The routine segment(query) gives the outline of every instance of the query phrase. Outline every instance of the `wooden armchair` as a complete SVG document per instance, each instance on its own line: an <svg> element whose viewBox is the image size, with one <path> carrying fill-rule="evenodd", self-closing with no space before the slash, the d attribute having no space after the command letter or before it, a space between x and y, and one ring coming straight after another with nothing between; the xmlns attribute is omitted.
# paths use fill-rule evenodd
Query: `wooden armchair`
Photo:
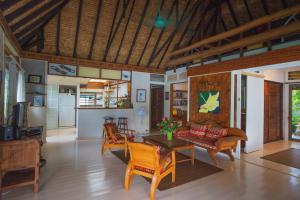
<svg viewBox="0 0 300 200"><path fill-rule="evenodd" d="M102 156L104 154L106 150L115 149L113 148L124 149L125 151L125 157L127 157L127 140L132 141L133 139L133 132L135 131L130 130L129 129L130 133L123 133L124 136L121 135L117 128L116 124L114 123L108 123L104 124L104 140L101 149Z"/></svg>
<svg viewBox="0 0 300 200"><path fill-rule="evenodd" d="M127 166L125 178L125 189L128 190L130 186L132 178L134 174L150 178L152 180L150 192L150 200L154 200L155 196L155 192L161 180L169 174L172 173L172 182L175 182L175 170L176 166L175 157L175 152L173 151L165 155L161 155L159 147L143 143L128 142L128 146L130 154L130 160Z"/></svg>
<svg viewBox="0 0 300 200"><path fill-rule="evenodd" d="M39 182L40 172L39 168L40 156L40 143L35 139L27 139L25 140L20 140L0 142L0 162L1 186L1 190L6 189L30 185L34 185L34 192L39 192Z"/></svg>

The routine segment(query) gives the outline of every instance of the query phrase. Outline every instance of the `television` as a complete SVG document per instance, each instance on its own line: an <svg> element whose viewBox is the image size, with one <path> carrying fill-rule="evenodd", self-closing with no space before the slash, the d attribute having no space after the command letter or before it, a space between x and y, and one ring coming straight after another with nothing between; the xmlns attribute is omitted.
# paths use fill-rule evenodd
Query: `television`
<svg viewBox="0 0 300 200"><path fill-rule="evenodd" d="M13 128L24 128L25 107L25 103L17 103L17 104L13 106L12 120L12 124Z"/></svg>

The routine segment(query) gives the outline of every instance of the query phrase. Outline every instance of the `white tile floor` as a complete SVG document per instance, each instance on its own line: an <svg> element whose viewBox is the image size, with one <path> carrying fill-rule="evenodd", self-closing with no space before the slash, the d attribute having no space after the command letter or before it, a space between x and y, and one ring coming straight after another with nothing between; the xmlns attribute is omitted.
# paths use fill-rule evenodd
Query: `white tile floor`
<svg viewBox="0 0 300 200"><path fill-rule="evenodd" d="M150 184L140 177L134 177L133 185L127 193L123 188L124 173L127 166L109 152L102 156L99 153L100 141L95 140L87 141L78 141L74 140L74 129L72 135L72 130L59 130L49 134L48 142L43 149L44 154L47 159L47 164L41 171L41 191L35 195L29 187L4 192L3 197L4 200L94 200L128 200L139 200L148 199ZM267 199L274 200L281 200L300 199L300 180L299 178L300 170L260 159L260 156L268 154L291 147L300 148L300 144L295 142L286 142L281 141L265 145L264 150L249 154L243 154L242 159L232 162L221 156L218 156L222 167L225 171L162 192L156 191L156 199L173 200L181 199L190 200L200 199L205 200L221 199L224 200L237 200L241 199L250 200L263 200ZM196 153L197 158L210 163L207 153L201 150L197 150ZM61 134L64 132L68 134Z"/></svg>

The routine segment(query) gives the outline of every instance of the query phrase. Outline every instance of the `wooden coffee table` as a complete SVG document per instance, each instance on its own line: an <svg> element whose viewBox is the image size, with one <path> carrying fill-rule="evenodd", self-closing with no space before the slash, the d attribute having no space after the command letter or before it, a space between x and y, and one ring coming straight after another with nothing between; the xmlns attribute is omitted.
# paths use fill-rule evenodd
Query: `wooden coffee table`
<svg viewBox="0 0 300 200"><path fill-rule="evenodd" d="M153 135L149 136L143 136L144 142L160 146L169 150L173 151L186 150L190 150L191 152L191 156L188 158L184 159L176 160L176 163L186 162L187 161L191 161L192 165L194 165L195 152L194 148L194 144L190 142L175 138L172 139L174 140L168 141L166 136L164 135Z"/></svg>

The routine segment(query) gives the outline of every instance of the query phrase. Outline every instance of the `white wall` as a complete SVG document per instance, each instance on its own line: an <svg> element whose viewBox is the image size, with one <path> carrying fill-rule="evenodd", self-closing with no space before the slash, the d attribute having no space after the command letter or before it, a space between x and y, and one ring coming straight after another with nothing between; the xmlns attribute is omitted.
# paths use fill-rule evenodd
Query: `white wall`
<svg viewBox="0 0 300 200"><path fill-rule="evenodd" d="M270 81L272 81L284 83L285 81L285 71L283 70L265 70L263 71L262 72L263 76L264 74L264 79Z"/></svg>

